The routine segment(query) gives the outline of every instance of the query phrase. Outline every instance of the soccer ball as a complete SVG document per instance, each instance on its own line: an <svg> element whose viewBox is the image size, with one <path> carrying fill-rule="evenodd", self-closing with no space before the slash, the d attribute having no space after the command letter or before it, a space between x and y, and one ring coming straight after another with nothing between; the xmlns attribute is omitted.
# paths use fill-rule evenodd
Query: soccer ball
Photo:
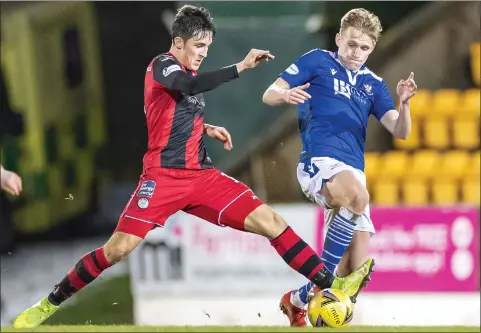
<svg viewBox="0 0 481 333"><path fill-rule="evenodd" d="M323 327L323 326L335 328L346 327L353 317L353 305L348 295L346 295L342 290L328 288L316 293L309 302L307 311L307 315L312 326L317 327Z"/></svg>

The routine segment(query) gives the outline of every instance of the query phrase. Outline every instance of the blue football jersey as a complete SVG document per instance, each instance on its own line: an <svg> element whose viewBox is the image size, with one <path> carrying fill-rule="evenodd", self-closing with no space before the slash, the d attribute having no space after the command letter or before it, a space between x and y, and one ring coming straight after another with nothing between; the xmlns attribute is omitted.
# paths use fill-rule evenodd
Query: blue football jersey
<svg viewBox="0 0 481 333"><path fill-rule="evenodd" d="M360 170L364 170L364 152L368 119L369 115L373 114L379 121L387 111L395 109L392 97L385 82L368 68L364 65L356 72L351 71L344 67L338 58L338 53L319 49L315 49L300 57L280 75L292 88L310 82L310 87L306 90L312 97L309 101L298 106L298 122L303 148L299 161L306 163L313 157L331 157Z"/></svg>

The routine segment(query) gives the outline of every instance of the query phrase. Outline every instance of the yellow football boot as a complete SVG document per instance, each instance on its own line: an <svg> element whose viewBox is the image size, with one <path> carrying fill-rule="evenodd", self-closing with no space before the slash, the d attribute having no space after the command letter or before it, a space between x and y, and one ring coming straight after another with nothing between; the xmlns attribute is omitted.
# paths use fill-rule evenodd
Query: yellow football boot
<svg viewBox="0 0 481 333"><path fill-rule="evenodd" d="M46 297L31 307L21 313L15 320L12 326L17 329L29 329L34 328L38 326L57 311L59 307L51 304L47 297Z"/></svg>
<svg viewBox="0 0 481 333"><path fill-rule="evenodd" d="M358 295L361 290L366 286L367 282L371 280L370 276L373 270L375 264L374 259L369 259L355 271L349 275L343 278L335 277L334 281L331 288L341 290L345 292L351 299L354 304Z"/></svg>

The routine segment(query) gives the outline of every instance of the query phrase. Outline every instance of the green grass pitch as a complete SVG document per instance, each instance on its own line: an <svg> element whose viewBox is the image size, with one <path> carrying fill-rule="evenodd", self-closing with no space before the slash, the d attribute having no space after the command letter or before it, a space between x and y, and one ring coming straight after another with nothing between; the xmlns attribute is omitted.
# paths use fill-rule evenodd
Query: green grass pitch
<svg viewBox="0 0 481 333"><path fill-rule="evenodd" d="M10 327L1 327L0 332L480 332L480 327L465 327L461 326L449 327L414 327L364 326L353 326L342 329L316 328L291 328L287 326L280 327L268 326L231 326L227 327L211 326L133 326L133 302L129 286L130 281L128 275L112 279L108 282L97 286L93 284L88 286L79 296L79 300L70 306L61 309L41 326L32 330L15 330Z"/></svg>
<svg viewBox="0 0 481 333"><path fill-rule="evenodd" d="M223 327L219 326L164 326L160 327L154 326L113 326L105 325L101 326L87 325L69 326L59 325L57 326L41 326L33 330L26 330L29 332L480 332L480 327L465 327L461 326L449 327L416 327L400 326L396 327L384 326L354 326L341 329L319 328L292 328L288 327L258 326L227 326ZM1 332L16 332L17 330L7 327L2 327Z"/></svg>

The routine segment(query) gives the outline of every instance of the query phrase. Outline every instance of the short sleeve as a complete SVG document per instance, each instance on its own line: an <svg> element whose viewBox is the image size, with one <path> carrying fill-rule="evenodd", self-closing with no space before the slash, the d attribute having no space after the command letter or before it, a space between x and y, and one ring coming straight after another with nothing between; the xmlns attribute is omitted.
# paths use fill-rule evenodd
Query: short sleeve
<svg viewBox="0 0 481 333"><path fill-rule="evenodd" d="M383 80L380 87L380 89L376 92L373 106L371 112L376 118L377 118L379 122L386 112L396 109L394 103L393 99L389 91L387 86Z"/></svg>
<svg viewBox="0 0 481 333"><path fill-rule="evenodd" d="M319 64L322 59L322 55L320 55L321 50L317 49L314 49L299 58L283 72L279 76L285 80L289 84L291 88L302 85L308 82L313 78L315 70Z"/></svg>

